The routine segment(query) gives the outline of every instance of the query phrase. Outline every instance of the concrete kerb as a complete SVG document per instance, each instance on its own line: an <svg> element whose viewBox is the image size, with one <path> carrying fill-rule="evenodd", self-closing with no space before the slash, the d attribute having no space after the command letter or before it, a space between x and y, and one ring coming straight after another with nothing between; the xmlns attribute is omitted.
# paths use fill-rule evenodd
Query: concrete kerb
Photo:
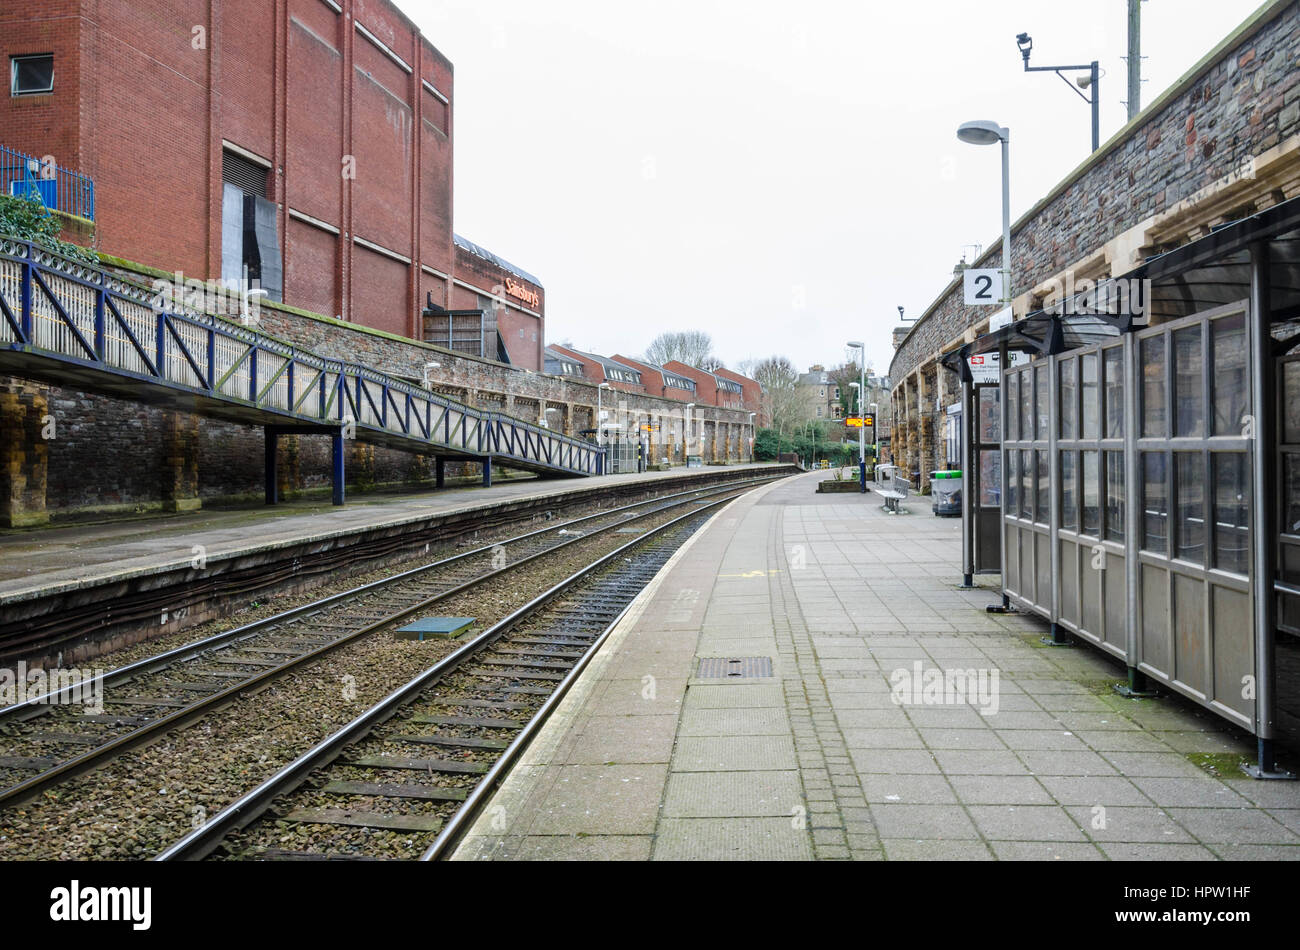
<svg viewBox="0 0 1300 950"><path fill-rule="evenodd" d="M131 568L96 572L91 568L74 580L53 584L43 583L37 578L31 586L0 593L0 605L20 602L34 598L55 595L113 582L122 582L185 568L191 559L181 555L175 561ZM346 526L341 528L314 532L291 538L252 542L238 547L209 552L207 558L209 563L228 561L302 545L319 544L357 534L357 526ZM489 511L501 506L502 498L488 501L472 503L462 507L453 506L428 513L399 516L367 524L366 530L396 529L453 512L460 515ZM571 487L539 491L506 500L541 502L591 490L579 482L567 482ZM664 481L693 477L699 473L664 473ZM287 512L286 517L299 516L299 512ZM658 479L642 479L646 484L652 484ZM753 470L762 470L756 464Z"/></svg>
<svg viewBox="0 0 1300 950"><path fill-rule="evenodd" d="M618 657L619 651L672 571L709 529L742 500L753 502L784 482L778 481L733 500L721 508L673 554L647 586L638 594L601 649L529 746L509 775L489 800L452 855L450 860L479 860L510 856L492 854L494 843L510 838L521 838L528 834L527 828L519 826L530 819L527 805L574 726L582 720L585 711L605 681L608 668ZM502 814L514 817L504 829L496 827Z"/></svg>

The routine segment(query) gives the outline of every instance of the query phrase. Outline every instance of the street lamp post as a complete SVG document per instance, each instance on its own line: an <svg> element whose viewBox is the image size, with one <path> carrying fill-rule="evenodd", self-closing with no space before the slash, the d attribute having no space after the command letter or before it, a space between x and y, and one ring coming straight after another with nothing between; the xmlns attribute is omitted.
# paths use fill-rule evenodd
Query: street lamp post
<svg viewBox="0 0 1300 950"><path fill-rule="evenodd" d="M1046 66L1030 67L1029 62L1032 46L1032 38L1026 33L1017 34L1016 40L1023 59L1025 71L1053 71L1077 94L1091 106L1091 131L1092 151L1096 151L1099 147L1099 62L1095 60L1089 64L1081 65ZM1077 90L1063 74L1063 70L1088 70L1088 76L1076 78ZM1081 89L1090 89L1091 96L1085 96Z"/></svg>
<svg viewBox="0 0 1300 950"><path fill-rule="evenodd" d="M430 370L438 368L442 365L438 362L431 361L424 364L423 373L423 384L424 388L429 389L431 388Z"/></svg>
<svg viewBox="0 0 1300 950"><path fill-rule="evenodd" d="M1010 228L1009 176L1009 129L990 121L972 121L961 124L957 133L960 140L971 144L989 145L1000 141L1002 148L1002 238L1004 291L1003 302L1006 309L1011 307L1012 279ZM1000 570L1004 585L1001 608L989 607L998 612L1008 612L1011 604L1005 587L1007 552L1003 542L1000 547ZM1005 501L1007 492L1007 466L1000 466L999 497ZM964 536L975 529L972 520L963 514L963 530ZM969 493L963 490L963 511L972 511ZM1023 49L1027 69L1028 51ZM1004 394L999 393L999 399L1004 398ZM1007 348L1003 347L1004 359Z"/></svg>
<svg viewBox="0 0 1300 950"><path fill-rule="evenodd" d="M1010 231L1009 170L1009 129L987 120L977 120L964 123L959 127L957 134L960 140L969 144L984 145L1001 143L1002 165L1002 241L1003 263L1003 307L1009 307L1011 303L1012 275Z"/></svg>
<svg viewBox="0 0 1300 950"><path fill-rule="evenodd" d="M749 459L750 463L754 463L754 452L755 436L754 425L756 414L755 412L748 412L748 422L751 430L750 443L750 452Z"/></svg>
<svg viewBox="0 0 1300 950"><path fill-rule="evenodd" d="M861 408L865 394L865 347L862 341L849 341L847 345L858 350L858 360L860 368L860 383L850 385L858 390L857 398L858 418L862 418ZM866 479L865 430L863 425L860 429L860 455L859 459L860 477L860 488L862 493L867 492Z"/></svg>

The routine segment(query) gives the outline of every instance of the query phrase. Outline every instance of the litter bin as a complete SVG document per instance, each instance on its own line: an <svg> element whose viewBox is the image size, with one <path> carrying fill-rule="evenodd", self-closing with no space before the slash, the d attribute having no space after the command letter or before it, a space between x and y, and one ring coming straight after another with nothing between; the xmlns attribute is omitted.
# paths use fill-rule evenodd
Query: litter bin
<svg viewBox="0 0 1300 950"><path fill-rule="evenodd" d="M961 516L962 498L961 494L963 478L962 472L958 470L931 471L931 492L933 513L937 516Z"/></svg>

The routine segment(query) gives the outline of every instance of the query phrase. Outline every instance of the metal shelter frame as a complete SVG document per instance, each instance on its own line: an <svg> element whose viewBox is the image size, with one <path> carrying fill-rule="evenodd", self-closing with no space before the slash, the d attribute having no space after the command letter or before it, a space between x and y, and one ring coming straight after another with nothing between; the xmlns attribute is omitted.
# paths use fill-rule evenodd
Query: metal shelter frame
<svg viewBox="0 0 1300 950"><path fill-rule="evenodd" d="M1300 634L1300 198L1217 228L1203 237L949 352L942 363L962 378L964 412L974 414L980 390L970 360L997 355L1000 461L997 514L1003 601L1049 620L1054 644L1085 640L1123 660L1129 669L1129 694L1147 695L1153 682L1182 694L1257 736L1256 777L1295 778L1277 767L1275 745L1281 718L1291 733L1300 725L1294 707L1279 707L1277 637ZM970 497L963 498L963 568L969 584L980 520ZM964 426L963 468L977 465L970 424ZM1287 695L1300 694L1300 684L1286 681ZM1015 353L1028 355L1028 361L1010 365Z"/></svg>

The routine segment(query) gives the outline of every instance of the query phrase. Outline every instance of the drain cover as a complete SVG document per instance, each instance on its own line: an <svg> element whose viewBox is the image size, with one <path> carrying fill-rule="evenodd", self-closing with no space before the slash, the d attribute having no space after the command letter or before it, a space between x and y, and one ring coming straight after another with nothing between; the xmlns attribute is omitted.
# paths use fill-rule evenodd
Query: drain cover
<svg viewBox="0 0 1300 950"><path fill-rule="evenodd" d="M700 658L696 677L703 679L747 679L773 677L772 662L769 657L749 657L745 658Z"/></svg>

